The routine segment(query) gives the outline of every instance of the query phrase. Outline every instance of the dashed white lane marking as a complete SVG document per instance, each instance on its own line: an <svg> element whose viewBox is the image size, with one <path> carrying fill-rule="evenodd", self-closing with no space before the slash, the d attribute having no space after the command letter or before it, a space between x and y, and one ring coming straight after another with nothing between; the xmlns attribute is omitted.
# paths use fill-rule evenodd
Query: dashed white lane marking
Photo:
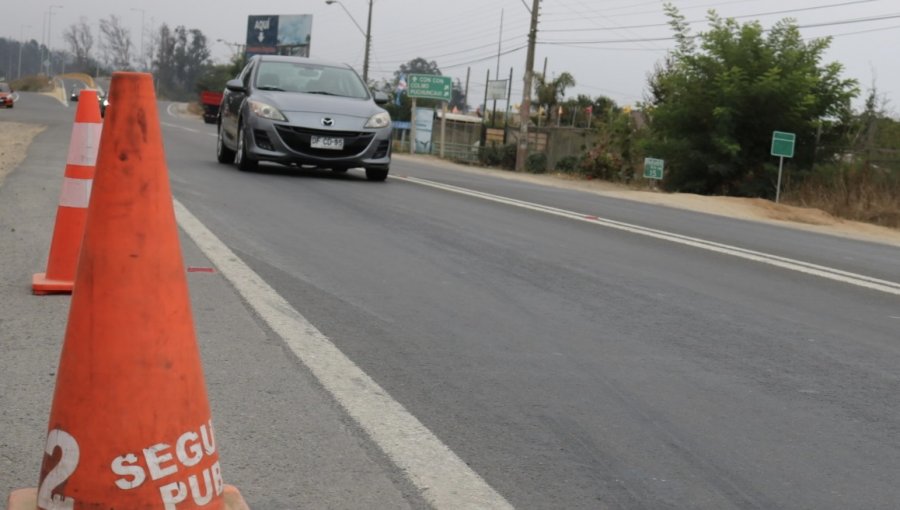
<svg viewBox="0 0 900 510"><path fill-rule="evenodd" d="M900 283L853 273L837 269L705 240L588 215L487 193L409 176L391 177L420 185L490 201L554 215L658 239L757 262L889 294L900 296Z"/></svg>
<svg viewBox="0 0 900 510"><path fill-rule="evenodd" d="M178 223L211 261L247 302L286 343L295 354L319 380L323 386L421 492L422 497L436 509L509 509L514 508L417 419L366 374L225 245L176 199L174 203Z"/></svg>

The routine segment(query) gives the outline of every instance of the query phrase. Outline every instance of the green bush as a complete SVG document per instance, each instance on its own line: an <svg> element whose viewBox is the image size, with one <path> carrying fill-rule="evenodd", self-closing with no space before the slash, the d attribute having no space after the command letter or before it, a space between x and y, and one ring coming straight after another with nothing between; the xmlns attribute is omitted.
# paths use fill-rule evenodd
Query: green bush
<svg viewBox="0 0 900 510"><path fill-rule="evenodd" d="M576 156L565 156L558 161L555 166L555 169L560 172L569 173L574 173L578 171L578 167L580 160L580 158Z"/></svg>
<svg viewBox="0 0 900 510"><path fill-rule="evenodd" d="M515 169L516 152L517 148L515 144L500 145L493 144L479 148L479 161L486 166L494 167L498 167L511 170Z"/></svg>
<svg viewBox="0 0 900 510"><path fill-rule="evenodd" d="M610 149L608 145L605 144L592 147L588 152L584 154L580 162L579 167L580 172L590 177L612 181L620 181L624 180L623 170L624 162L622 156L617 152Z"/></svg>
<svg viewBox="0 0 900 510"><path fill-rule="evenodd" d="M538 174L546 172L548 160L545 152L539 152L530 154L529 154L526 160L526 170L530 173Z"/></svg>

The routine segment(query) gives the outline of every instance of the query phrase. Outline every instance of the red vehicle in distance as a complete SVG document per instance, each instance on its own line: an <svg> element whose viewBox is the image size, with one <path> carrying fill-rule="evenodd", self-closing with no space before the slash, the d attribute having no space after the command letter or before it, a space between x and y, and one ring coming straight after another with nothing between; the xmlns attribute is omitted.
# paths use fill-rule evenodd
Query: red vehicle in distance
<svg viewBox="0 0 900 510"><path fill-rule="evenodd" d="M0 82L0 106L3 106L7 108L14 108L14 99L13 94L14 90L10 86L10 85L4 82Z"/></svg>

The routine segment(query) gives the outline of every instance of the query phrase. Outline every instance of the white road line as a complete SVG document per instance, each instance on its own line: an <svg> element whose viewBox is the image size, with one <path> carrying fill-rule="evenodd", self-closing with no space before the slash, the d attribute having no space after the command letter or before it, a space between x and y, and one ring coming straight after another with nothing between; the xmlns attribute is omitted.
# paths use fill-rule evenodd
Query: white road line
<svg viewBox="0 0 900 510"><path fill-rule="evenodd" d="M436 509L509 509L514 508L420 422L345 355L237 256L176 199L174 203L178 223L245 300L287 344L334 398L421 492L422 497Z"/></svg>
<svg viewBox="0 0 900 510"><path fill-rule="evenodd" d="M195 129L175 124L164 122L160 122L160 124L165 126L184 130L185 131L196 133L204 133L206 132Z"/></svg>
<svg viewBox="0 0 900 510"><path fill-rule="evenodd" d="M421 185L495 202L554 215L676 243L749 260L857 286L877 291L900 296L900 283L853 273L837 269L714 242L626 223L599 218L589 215L486 193L409 176L391 176L394 178Z"/></svg>

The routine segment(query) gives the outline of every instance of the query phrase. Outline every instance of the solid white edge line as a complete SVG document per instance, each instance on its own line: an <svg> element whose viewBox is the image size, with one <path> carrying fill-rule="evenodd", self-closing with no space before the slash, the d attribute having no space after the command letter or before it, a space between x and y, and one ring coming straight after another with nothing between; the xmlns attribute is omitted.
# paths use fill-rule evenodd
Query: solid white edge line
<svg viewBox="0 0 900 510"><path fill-rule="evenodd" d="M223 243L178 201L173 201L179 225L247 302L287 345L323 386L417 488L425 500L437 510L474 509L512 509L511 505L429 430L364 372Z"/></svg>
<svg viewBox="0 0 900 510"><path fill-rule="evenodd" d="M900 283L885 280L791 259L681 235L611 220L607 220L589 215L495 195L409 176L395 178L417 184L486 200L563 217L680 244L770 265L777 267L853 285L877 291L900 296Z"/></svg>

